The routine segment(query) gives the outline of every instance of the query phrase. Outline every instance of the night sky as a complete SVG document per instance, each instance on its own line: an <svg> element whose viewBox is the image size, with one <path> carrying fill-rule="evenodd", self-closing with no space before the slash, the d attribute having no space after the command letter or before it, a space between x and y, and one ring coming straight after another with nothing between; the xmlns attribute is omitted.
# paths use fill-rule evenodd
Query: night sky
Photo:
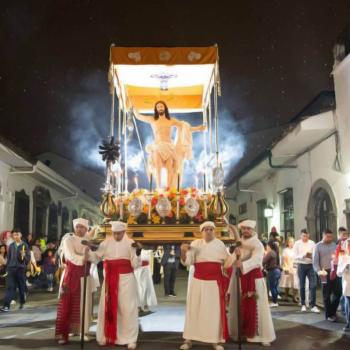
<svg viewBox="0 0 350 350"><path fill-rule="evenodd" d="M200 1L1 1L0 82L1 86L0 109L0 133L32 156L48 151L52 151L91 167L84 162L86 150L107 134L110 106L107 77L109 61L109 47L111 43L122 46L207 46L215 43L219 45L222 94L219 109L235 122L236 131L242 133L247 143L246 152L242 161L234 168L236 172L258 152L268 145L278 132L275 127L286 123L321 91L333 89L331 75L333 63L332 49L337 37L350 19L350 1L283 1L279 0L253 1L215 1L209 6ZM83 148L76 146L82 138L86 144Z"/></svg>

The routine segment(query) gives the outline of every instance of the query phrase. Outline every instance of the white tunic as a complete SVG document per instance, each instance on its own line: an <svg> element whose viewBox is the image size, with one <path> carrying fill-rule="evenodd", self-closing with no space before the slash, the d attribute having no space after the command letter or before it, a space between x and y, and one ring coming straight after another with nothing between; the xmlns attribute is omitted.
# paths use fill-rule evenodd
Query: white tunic
<svg viewBox="0 0 350 350"><path fill-rule="evenodd" d="M258 335L253 338L248 338L248 342L254 342L269 343L275 340L276 338L269 305L267 290L264 278L255 279L255 285L257 297ZM264 248L262 244L256 236L251 237L253 238L242 240L242 246L240 247L242 264L241 273L246 274L257 268L262 268L262 264L264 253ZM228 320L229 326L229 331L231 336L235 341L238 337L237 304L237 285L236 272L234 268L231 279L229 289L230 296L229 309L229 316Z"/></svg>
<svg viewBox="0 0 350 350"><path fill-rule="evenodd" d="M184 339L193 340L209 343L215 343L224 342L222 331L222 327L220 307L219 290L217 281L213 280L200 280L194 277L192 278L187 298L185 324L183 335ZM215 238L211 242L207 243L202 239L195 240L191 244L191 248L187 253L186 259L183 263L188 266L198 262L217 262L225 265L225 267L232 265L232 258L227 251L225 245L219 240Z"/></svg>
<svg viewBox="0 0 350 350"><path fill-rule="evenodd" d="M349 297L350 297L350 256L348 255L341 255L339 258L338 266L337 271L337 276L342 277L343 295Z"/></svg>
<svg viewBox="0 0 350 350"><path fill-rule="evenodd" d="M136 280L133 272L125 274L120 274L119 282L118 299L117 324L117 333L116 344L120 345L124 345L137 342L139 328L138 321L138 300ZM105 260L126 259L130 260L133 268L139 267L141 260L136 255L135 249L131 245L134 241L128 238L126 233L121 241L117 241L112 237L108 238L102 242L96 252L90 252L90 256L94 261L101 259ZM98 319L96 337L98 343L104 345L106 342L104 331L105 317L105 280L102 285L98 313Z"/></svg>
<svg viewBox="0 0 350 350"><path fill-rule="evenodd" d="M86 237L80 237L72 233L67 233L62 239L60 249L59 251L60 255L60 259L68 260L75 265L82 266L84 263L84 251L86 246L81 244L82 240L86 240ZM94 291L94 286L95 284L91 276L88 276L87 279L86 300L85 311L85 320L84 327L85 333L88 333L90 327L92 322L92 294ZM81 315L82 317L83 303L84 279L82 276L81 281L81 292L80 305ZM59 292L59 296L60 298L62 284L65 274L64 270L61 277Z"/></svg>
<svg viewBox="0 0 350 350"><path fill-rule="evenodd" d="M137 284L139 300L139 305L143 310L147 306L149 307L157 305L157 300L152 278L151 266L153 259L153 254L152 250L141 250L141 261L147 261L149 265L145 266L141 266L134 270L134 272Z"/></svg>
<svg viewBox="0 0 350 350"><path fill-rule="evenodd" d="M293 248L286 247L283 251L282 256L282 265L283 269L280 282L279 285L281 288L288 288L299 289L299 287L297 275L297 271L294 265L294 252Z"/></svg>

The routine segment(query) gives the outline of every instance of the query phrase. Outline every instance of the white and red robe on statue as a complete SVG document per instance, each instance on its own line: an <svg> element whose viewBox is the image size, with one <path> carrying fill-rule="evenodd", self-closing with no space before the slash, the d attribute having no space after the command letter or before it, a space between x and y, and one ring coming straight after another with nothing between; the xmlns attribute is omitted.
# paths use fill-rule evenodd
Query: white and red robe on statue
<svg viewBox="0 0 350 350"><path fill-rule="evenodd" d="M143 310L146 306L148 307L157 306L157 299L152 278L153 262L153 250L145 250L143 249L141 253L141 262L142 262L141 266L134 271L135 276L137 283L138 292L139 298L139 305Z"/></svg>
<svg viewBox="0 0 350 350"><path fill-rule="evenodd" d="M101 294L98 312L98 317L96 337L97 341L100 345L125 345L137 342L139 328L138 321L138 298L136 281L133 270L141 265L141 259L136 256L136 250L132 246L133 241L125 235L121 241L117 241L112 237L108 238L102 242L96 252L90 252L90 256L93 261L100 260L104 260L104 272L105 278L101 290Z"/></svg>
<svg viewBox="0 0 350 350"><path fill-rule="evenodd" d="M225 282L223 274L223 266L228 267L232 265L233 257L228 253L224 243L215 238L208 243L202 239L195 240L191 244L191 249L187 252L186 259L183 263L188 266L194 265L194 274L189 288L187 297L185 325L183 334L183 338L187 340L194 340L214 344L224 342L228 339L228 333L225 303Z"/></svg>
<svg viewBox="0 0 350 350"><path fill-rule="evenodd" d="M240 272L241 308L241 335L247 338L247 342L272 343L276 338L270 310L266 285L262 272L262 264L264 253L264 247L256 235L255 235L247 240L241 239L242 245L240 248L242 265ZM229 307L229 328L230 336L236 341L238 337L237 300L237 287L236 270L234 269L232 273L229 289L230 298Z"/></svg>
<svg viewBox="0 0 350 350"><path fill-rule="evenodd" d="M68 337L69 333L80 334L81 330L82 306L83 298L84 264L84 254L85 246L80 243L85 237L81 238L74 234L66 237L62 244L62 248L61 253L64 258L66 267L61 279L59 294L59 299L57 309L56 328L55 332L56 338L68 341ZM88 261L87 266L87 285L86 296L85 319L84 329L87 334L91 325L92 303L92 294L93 282L89 274L90 264Z"/></svg>

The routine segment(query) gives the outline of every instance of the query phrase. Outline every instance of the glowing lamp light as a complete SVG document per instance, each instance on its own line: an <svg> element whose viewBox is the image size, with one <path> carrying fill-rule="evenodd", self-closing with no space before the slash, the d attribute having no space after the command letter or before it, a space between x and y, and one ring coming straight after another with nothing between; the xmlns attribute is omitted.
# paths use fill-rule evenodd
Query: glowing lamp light
<svg viewBox="0 0 350 350"><path fill-rule="evenodd" d="M273 209L271 208L265 208L264 211L264 216L265 218L269 218L273 217Z"/></svg>

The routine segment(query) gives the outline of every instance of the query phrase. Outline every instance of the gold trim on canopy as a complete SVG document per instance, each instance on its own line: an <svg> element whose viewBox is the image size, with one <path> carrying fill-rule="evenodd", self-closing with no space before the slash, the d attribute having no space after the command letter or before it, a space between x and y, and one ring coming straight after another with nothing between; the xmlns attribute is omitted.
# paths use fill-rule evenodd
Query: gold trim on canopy
<svg viewBox="0 0 350 350"><path fill-rule="evenodd" d="M182 113L197 112L203 111L208 106L210 93L217 77L215 73L218 68L218 46L202 47L126 47L118 47L112 46L110 53L111 66L109 75L111 84L116 90L117 95L123 109L129 109L132 105L142 113L152 113L156 101L163 100L167 103L172 112Z"/></svg>
<svg viewBox="0 0 350 350"><path fill-rule="evenodd" d="M126 65L144 65L153 64L170 65L215 64L218 58L218 51L217 46L205 47L158 47L115 47L111 46L111 63L115 65L125 64Z"/></svg>

